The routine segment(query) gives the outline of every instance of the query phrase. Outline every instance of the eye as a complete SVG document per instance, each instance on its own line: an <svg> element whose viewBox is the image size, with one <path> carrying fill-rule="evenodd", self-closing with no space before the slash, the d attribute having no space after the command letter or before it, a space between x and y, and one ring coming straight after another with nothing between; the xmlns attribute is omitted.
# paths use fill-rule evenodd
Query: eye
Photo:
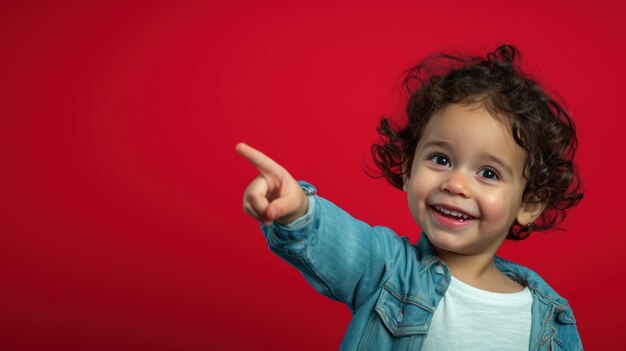
<svg viewBox="0 0 626 351"><path fill-rule="evenodd" d="M437 154L439 155L434 155L430 157L430 161L431 161L438 165L447 167L450 165L450 161L449 160L446 156Z"/></svg>
<svg viewBox="0 0 626 351"><path fill-rule="evenodd" d="M494 170L490 168L484 168L479 171L479 176L489 179L495 180L499 180L500 178L497 172Z"/></svg>

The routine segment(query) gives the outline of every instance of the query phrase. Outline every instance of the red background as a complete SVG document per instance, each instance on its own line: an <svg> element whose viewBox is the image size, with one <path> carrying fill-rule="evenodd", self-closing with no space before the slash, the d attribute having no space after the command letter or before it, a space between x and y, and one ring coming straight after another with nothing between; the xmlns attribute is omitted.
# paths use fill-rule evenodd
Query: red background
<svg viewBox="0 0 626 351"><path fill-rule="evenodd" d="M565 231L536 234L525 242L505 244L500 254L535 269L572 303L585 346L591 350L609 349L619 338L626 309L623 296L625 234L621 231L626 193L623 183L624 82L626 78L626 22L617 1L569 2L567 6L536 1L473 1L407 2L388 5L375 1L352 1L336 4L277 2L151 2L147 3L3 1L0 5L0 344L4 350L244 349L301 350L337 349L351 315L345 307L313 292L297 272L269 252L257 224L241 211L242 192L256 172L233 151L237 141L245 141L267 152L299 178L313 182L321 194L370 224L386 225L416 241L419 232L406 208L404 195L381 180L369 179L362 170L371 143L377 140L375 125L381 114L399 116L403 108L399 85L402 71L430 52L455 50L483 54L505 41L519 46L526 69L567 101L578 124L580 144L578 158L586 189L586 199L569 214Z"/></svg>

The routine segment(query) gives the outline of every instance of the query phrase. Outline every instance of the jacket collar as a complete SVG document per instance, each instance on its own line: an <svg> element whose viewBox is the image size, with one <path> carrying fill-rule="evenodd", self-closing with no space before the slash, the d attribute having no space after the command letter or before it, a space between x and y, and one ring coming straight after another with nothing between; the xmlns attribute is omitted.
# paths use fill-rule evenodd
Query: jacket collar
<svg viewBox="0 0 626 351"><path fill-rule="evenodd" d="M543 303L553 305L557 313L557 317L564 322L573 322L574 318L568 303L565 299L560 296L536 273L530 269L496 256L494 260L496 267L510 278L529 288L534 293L539 296ZM421 259L424 271L428 269L433 265L440 262L445 265L445 264L437 254L434 248L426 235L422 232L419 240L416 245L421 255Z"/></svg>
<svg viewBox="0 0 626 351"><path fill-rule="evenodd" d="M421 262L424 270L428 269L434 264L439 262L444 263L437 254L434 248L427 237L424 232L422 232L418 241L416 245L419 252L421 256Z"/></svg>

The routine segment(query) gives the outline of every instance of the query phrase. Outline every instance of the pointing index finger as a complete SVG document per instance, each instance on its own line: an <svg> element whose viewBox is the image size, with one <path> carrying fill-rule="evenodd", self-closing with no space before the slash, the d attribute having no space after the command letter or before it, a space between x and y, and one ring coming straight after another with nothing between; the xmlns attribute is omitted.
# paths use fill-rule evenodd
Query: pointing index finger
<svg viewBox="0 0 626 351"><path fill-rule="evenodd" d="M244 143L238 143L236 146L236 150L239 154L245 158L263 175L272 174L276 175L281 173L283 169L279 164L266 155L250 146Z"/></svg>

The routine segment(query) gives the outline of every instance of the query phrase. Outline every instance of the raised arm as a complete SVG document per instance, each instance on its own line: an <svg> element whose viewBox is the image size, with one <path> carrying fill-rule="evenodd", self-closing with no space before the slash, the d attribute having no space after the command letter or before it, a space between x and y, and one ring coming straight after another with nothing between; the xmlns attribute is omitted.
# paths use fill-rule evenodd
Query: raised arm
<svg viewBox="0 0 626 351"><path fill-rule="evenodd" d="M302 272L311 285L319 292L335 300L342 302L354 310L381 285L386 276L395 268L397 260L406 257L408 245L386 227L373 227L352 217L347 213L329 201L317 196L315 188L310 184L303 182L298 183L284 168L259 151L240 142L235 149L259 170L260 175L254 179L244 192L244 211L262 223L262 228L271 250Z"/></svg>

